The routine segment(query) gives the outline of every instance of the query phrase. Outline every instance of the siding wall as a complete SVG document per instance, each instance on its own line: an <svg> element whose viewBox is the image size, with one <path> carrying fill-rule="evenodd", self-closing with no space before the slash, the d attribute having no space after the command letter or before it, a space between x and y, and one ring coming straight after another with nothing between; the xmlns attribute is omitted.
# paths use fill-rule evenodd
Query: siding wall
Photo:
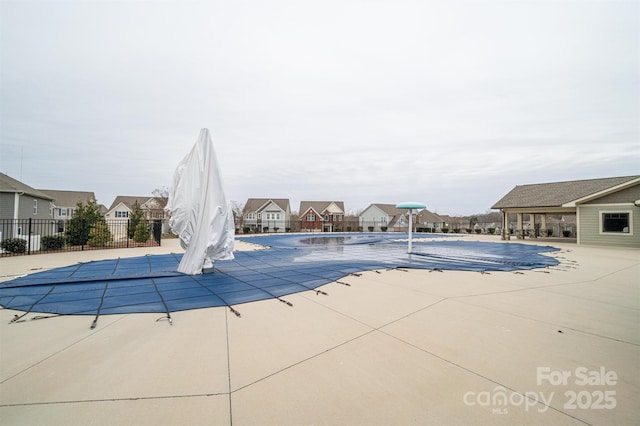
<svg viewBox="0 0 640 426"><path fill-rule="evenodd" d="M608 205L604 204L598 205L592 204L579 206L577 212L579 227L579 243L587 245L605 245L640 248L640 209L631 204L625 205ZM600 233L600 218L601 212L627 212L632 211L632 234L604 234Z"/></svg>
<svg viewBox="0 0 640 426"><path fill-rule="evenodd" d="M586 205L597 204L602 204L625 203L632 202L636 200L640 199L640 185L635 185L635 186L613 193L585 203Z"/></svg>
<svg viewBox="0 0 640 426"><path fill-rule="evenodd" d="M386 213L376 206L371 206L361 213L359 217L360 224L363 228L363 231L368 231L368 226L374 226L374 231L380 231L380 226L388 226L388 222L391 220ZM387 222L382 223L382 218L383 216L387 218Z"/></svg>
<svg viewBox="0 0 640 426"><path fill-rule="evenodd" d="M27 219L31 218L36 219L51 219L52 217L50 213L51 201L31 196L32 195L23 194L19 196L18 216L17 219ZM15 193L4 193L0 193L0 219L14 219L15 197ZM37 199L37 214L33 215L33 201Z"/></svg>
<svg viewBox="0 0 640 426"><path fill-rule="evenodd" d="M0 192L0 219L14 219L14 210L15 194L6 192Z"/></svg>

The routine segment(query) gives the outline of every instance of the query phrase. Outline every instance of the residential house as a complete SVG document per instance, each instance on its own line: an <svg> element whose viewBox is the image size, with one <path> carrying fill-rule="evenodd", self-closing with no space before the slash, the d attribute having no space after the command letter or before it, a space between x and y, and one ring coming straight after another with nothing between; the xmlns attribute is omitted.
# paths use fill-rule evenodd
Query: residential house
<svg viewBox="0 0 640 426"><path fill-rule="evenodd" d="M523 238L527 235L524 225L524 216L528 214L530 223L534 232L528 232L529 236L545 235L547 228L547 215L576 215L576 240L578 244L628 246L626 247L640 247L640 176L630 176L535 184L517 186L492 206L493 209L499 209L503 216L503 239L509 238L508 226L508 214L516 214L517 219L515 233L518 238Z"/></svg>
<svg viewBox="0 0 640 426"><path fill-rule="evenodd" d="M427 209L422 209L416 216L416 230L428 229L438 231L445 227L448 228L450 224L446 219L437 214L432 212Z"/></svg>
<svg viewBox="0 0 640 426"><path fill-rule="evenodd" d="M130 216L136 203L140 206L144 214L144 218L148 220L160 221L164 219L166 214L164 210L167 203L167 199L162 197L134 196L117 196L105 214L110 231L116 241L126 239L127 227L118 222L118 219L125 222ZM162 232L166 232L163 228Z"/></svg>
<svg viewBox="0 0 640 426"><path fill-rule="evenodd" d="M96 198L94 192L70 191L57 190L39 189L39 191L43 192L53 197L53 203L52 207L53 219L58 220L58 219L62 220L71 218L75 212L78 203L87 204L91 201L95 202Z"/></svg>
<svg viewBox="0 0 640 426"><path fill-rule="evenodd" d="M52 219L52 205L53 197L5 174L0 173L0 219L11 219L15 220L22 219Z"/></svg>
<svg viewBox="0 0 640 426"><path fill-rule="evenodd" d="M370 205L359 214L359 226L364 231L371 231L375 232L384 231L406 231L408 228L408 215L406 209L397 209L394 204L389 204L375 203Z"/></svg>
<svg viewBox="0 0 640 426"><path fill-rule="evenodd" d="M166 214L164 210L167 202L166 198L159 197L139 196L117 196L109 208L105 216L106 219L127 219L132 211L135 204L137 203L144 213L144 218L148 220L160 219L164 219Z"/></svg>
<svg viewBox="0 0 640 426"><path fill-rule="evenodd" d="M344 215L345 217L344 204L342 201L300 201L299 216L300 230L304 232L338 232L344 230Z"/></svg>
<svg viewBox="0 0 640 426"><path fill-rule="evenodd" d="M439 217L442 222L439 226L433 226L437 229L440 228L441 232L444 228L449 232L453 233L454 232L460 232L464 229L466 230L469 221L465 221L463 218L446 215L438 215L432 212L435 216Z"/></svg>
<svg viewBox="0 0 640 426"><path fill-rule="evenodd" d="M91 201L95 202L96 198L94 192L71 191L56 190L40 189L40 191L46 193L54 198L52 205L52 215L56 223L57 232L61 233L65 231L66 223L68 219L72 218L76 210L78 203L87 204Z"/></svg>
<svg viewBox="0 0 640 426"><path fill-rule="evenodd" d="M29 252L39 250L41 236L51 234L52 205L53 197L3 173L0 173L0 241L9 238L21 238L28 241Z"/></svg>
<svg viewBox="0 0 640 426"><path fill-rule="evenodd" d="M290 203L289 199L250 198L249 198L244 206L242 214L242 228L252 232L288 232L291 228L291 216Z"/></svg>

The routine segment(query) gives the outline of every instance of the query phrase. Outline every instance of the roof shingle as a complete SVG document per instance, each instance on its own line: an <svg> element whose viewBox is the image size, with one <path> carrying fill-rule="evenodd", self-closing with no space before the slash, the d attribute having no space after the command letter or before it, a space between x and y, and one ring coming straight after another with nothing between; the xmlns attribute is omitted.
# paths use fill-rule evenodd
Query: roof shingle
<svg viewBox="0 0 640 426"><path fill-rule="evenodd" d="M49 200L53 200L52 196L45 193L21 182L3 173L0 173L0 192L22 193L39 198Z"/></svg>
<svg viewBox="0 0 640 426"><path fill-rule="evenodd" d="M271 201L284 211L286 212L288 207L290 208L289 204L289 199L263 198L249 198L246 203L243 209L243 214L251 213L256 212L262 207L270 201Z"/></svg>
<svg viewBox="0 0 640 426"><path fill-rule="evenodd" d="M617 177L594 179L547 183L539 184L519 185L514 188L502 198L493 205L491 209L497 209L527 207L560 207L565 204L579 199L631 181L640 178L640 176L635 176Z"/></svg>

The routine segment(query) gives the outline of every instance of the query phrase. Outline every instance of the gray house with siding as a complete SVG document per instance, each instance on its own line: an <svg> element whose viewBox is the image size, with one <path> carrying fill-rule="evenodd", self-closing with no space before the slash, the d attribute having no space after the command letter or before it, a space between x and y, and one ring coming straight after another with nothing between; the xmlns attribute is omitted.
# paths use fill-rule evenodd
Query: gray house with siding
<svg viewBox="0 0 640 426"><path fill-rule="evenodd" d="M53 219L68 219L72 218L76 210L78 203L87 204L91 201L96 202L96 198L94 192L58 190L40 189L38 190L54 198L52 206L53 208Z"/></svg>
<svg viewBox="0 0 640 426"><path fill-rule="evenodd" d="M503 214L503 238L508 238L508 226L507 215L514 212L517 216L517 224L516 237L523 238L525 233L523 216L529 214L529 223L535 228L537 224L546 229L546 214L576 214L577 244L622 246L640 248L640 176L617 177L517 186L491 207L500 210Z"/></svg>
<svg viewBox="0 0 640 426"><path fill-rule="evenodd" d="M43 220L52 219L52 207L53 197L5 174L0 173L0 241L11 238L21 238L29 241L29 250L39 250L40 235L36 235L30 225L34 222L29 219L39 219L38 224L42 224ZM31 237L27 237L31 230Z"/></svg>
<svg viewBox="0 0 640 426"><path fill-rule="evenodd" d="M52 205L53 197L5 174L0 173L0 219L11 219L15 220L22 219L52 219Z"/></svg>

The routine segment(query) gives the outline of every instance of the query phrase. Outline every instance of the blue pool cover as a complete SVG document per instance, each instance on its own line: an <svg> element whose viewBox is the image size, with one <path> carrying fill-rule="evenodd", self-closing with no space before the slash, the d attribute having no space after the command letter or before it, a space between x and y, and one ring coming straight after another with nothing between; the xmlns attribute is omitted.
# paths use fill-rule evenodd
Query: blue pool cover
<svg viewBox="0 0 640 426"><path fill-rule="evenodd" d="M232 305L274 298L282 299L286 295L311 290L324 294L319 287L354 273L370 270L405 268L475 271L509 271L548 267L559 263L554 258L540 254L558 249L528 244L454 241L442 237L436 241L414 242L412 255L406 254L406 242L401 241L402 234L332 234L331 236L317 235L287 235L237 239L267 245L269 249L235 252L235 260L215 262L215 273L191 276L176 272L182 254L154 255L83 263L32 274L0 284L0 305L27 313L36 312L65 315L93 315L135 313L166 313L170 320L170 312L209 307L228 306L237 314Z"/></svg>

